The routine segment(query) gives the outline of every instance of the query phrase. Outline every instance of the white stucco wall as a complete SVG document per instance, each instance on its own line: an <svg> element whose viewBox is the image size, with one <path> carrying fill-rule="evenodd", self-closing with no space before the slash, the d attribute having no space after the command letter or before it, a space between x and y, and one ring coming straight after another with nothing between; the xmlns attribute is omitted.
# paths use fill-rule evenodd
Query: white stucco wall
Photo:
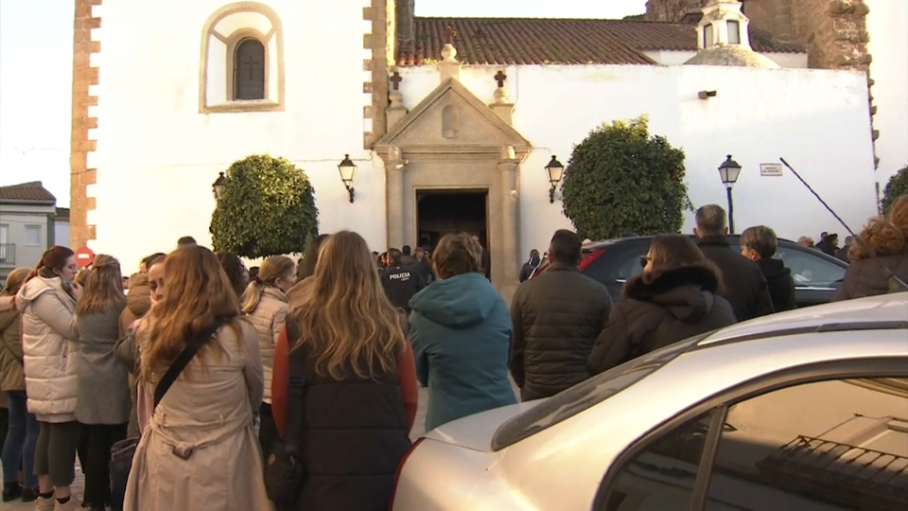
<svg viewBox="0 0 908 511"><path fill-rule="evenodd" d="M734 190L737 230L756 224L771 225L785 238L842 230L835 220L792 175L760 177L759 163L777 163L784 156L846 221L858 229L875 211L874 177L865 79L861 73L798 69L771 70L723 67L587 66L523 66L506 69L510 98L516 105L513 124L535 147L520 169L521 253L528 253L531 248L545 249L553 231L571 224L561 213L561 203L549 204L547 180L543 169L553 153L567 165L573 146L583 140L590 130L607 121L649 114L651 134L665 135L672 144L685 150L689 196L697 206L712 202L725 205L725 191L716 169L729 153L745 168ZM440 82L434 67L403 69L402 94L405 106L412 109ZM496 83L492 77L499 67L463 67L460 80L480 98L491 104ZM696 98L699 90L717 90L718 96L705 101ZM693 214L686 212L685 233L693 229Z"/></svg>
<svg viewBox="0 0 908 511"><path fill-rule="evenodd" d="M60 245L69 245L70 235L70 225L69 220L58 220L60 219L54 221L55 239L55 244Z"/></svg>
<svg viewBox="0 0 908 511"><path fill-rule="evenodd" d="M97 209L89 213L89 223L97 225L97 239L88 244L96 252L115 253L127 268L149 253L174 249L178 236L193 235L202 245L210 242L208 229L214 204L212 182L234 161L259 152L285 157L306 171L314 186L321 215L321 231L328 232L355 227L376 250L384 243L384 180L380 160L363 149L363 107L372 101L363 91L363 81L369 78L362 65L369 52L363 49L364 34L371 32L371 23L363 20L363 7L371 3L367 0L333 0L330 5L288 0L263 1L277 12L283 25L285 93L283 111L199 114L199 82L203 25L211 14L230 2L218 0L135 0L128 2L108 2L93 11L103 17L103 28L94 31L93 38L100 41L103 51L91 58L100 68L100 84L91 91L99 97L99 105L90 109L100 122L90 137L98 140L97 151L89 156L89 167L98 168L98 184L89 187L87 195L97 197ZM336 166L348 152L358 165L355 203L350 205Z"/></svg>
<svg viewBox="0 0 908 511"><path fill-rule="evenodd" d="M882 190L891 175L908 164L908 99L908 2L888 0L865 0L871 9L867 19L867 27L870 34L869 50L873 58L870 70L871 76L875 81L872 91L874 103L878 108L874 121L875 128L880 131L880 137L876 142L876 151L880 161L878 172Z"/></svg>

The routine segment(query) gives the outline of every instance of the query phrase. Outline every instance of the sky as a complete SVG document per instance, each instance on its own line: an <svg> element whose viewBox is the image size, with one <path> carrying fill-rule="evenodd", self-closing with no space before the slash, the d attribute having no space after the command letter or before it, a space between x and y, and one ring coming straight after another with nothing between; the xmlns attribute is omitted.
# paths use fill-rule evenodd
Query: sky
<svg viewBox="0 0 908 511"><path fill-rule="evenodd" d="M70 139L73 0L0 0L0 186L38 180L56 196L60 207L69 207L69 143ZM617 18L645 12L645 0L415 0L416 14L420 16L534 17Z"/></svg>

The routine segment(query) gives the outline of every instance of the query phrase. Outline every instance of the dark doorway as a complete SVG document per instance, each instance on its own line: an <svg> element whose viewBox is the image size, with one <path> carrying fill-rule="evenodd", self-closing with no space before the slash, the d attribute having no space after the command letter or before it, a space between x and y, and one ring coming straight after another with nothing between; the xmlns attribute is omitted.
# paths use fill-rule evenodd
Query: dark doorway
<svg viewBox="0 0 908 511"><path fill-rule="evenodd" d="M417 197L418 209L417 213L418 241L419 246L434 248L442 236L447 234L464 232L479 236L481 245L486 246L488 220L487 213L487 191L464 190L439 192L433 191L417 191Z"/></svg>

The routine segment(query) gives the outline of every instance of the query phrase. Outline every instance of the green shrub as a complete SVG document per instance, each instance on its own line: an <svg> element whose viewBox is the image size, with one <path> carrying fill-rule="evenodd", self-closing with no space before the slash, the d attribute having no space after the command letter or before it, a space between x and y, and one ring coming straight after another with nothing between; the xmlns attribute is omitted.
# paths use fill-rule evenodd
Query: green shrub
<svg viewBox="0 0 908 511"><path fill-rule="evenodd" d="M882 201L882 209L884 214L887 214L890 208L897 198L903 195L908 195L908 165L893 175L888 182L884 190Z"/></svg>
<svg viewBox="0 0 908 511"><path fill-rule="evenodd" d="M581 237L597 240L619 237L628 230L643 235L680 231L683 221L683 210L689 206L686 186L683 181L685 174L683 150L672 147L664 137L649 135L647 118L642 116L628 121L616 121L593 130L585 140L575 146L565 172L562 188L564 213L573 223Z"/></svg>
<svg viewBox="0 0 908 511"><path fill-rule="evenodd" d="M276 158L266 155L254 155L234 163L226 172L222 192L212 217L210 229L214 249L233 252L243 257L252 258L303 252L308 242L318 234L318 211L314 199L314 190L305 173L283 158Z"/></svg>

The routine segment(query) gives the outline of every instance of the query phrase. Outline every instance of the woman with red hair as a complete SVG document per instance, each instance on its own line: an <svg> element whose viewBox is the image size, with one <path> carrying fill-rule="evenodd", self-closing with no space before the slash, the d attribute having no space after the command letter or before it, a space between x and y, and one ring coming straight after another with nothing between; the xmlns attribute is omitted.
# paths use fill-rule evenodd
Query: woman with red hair
<svg viewBox="0 0 908 511"><path fill-rule="evenodd" d="M859 235L860 241L855 241L850 248L848 256L851 262L845 276L844 282L835 293L832 301L837 301L877 295L904 290L892 276L899 278L903 283L908 282L908 195L903 195L894 202L888 215L872 219Z"/></svg>

